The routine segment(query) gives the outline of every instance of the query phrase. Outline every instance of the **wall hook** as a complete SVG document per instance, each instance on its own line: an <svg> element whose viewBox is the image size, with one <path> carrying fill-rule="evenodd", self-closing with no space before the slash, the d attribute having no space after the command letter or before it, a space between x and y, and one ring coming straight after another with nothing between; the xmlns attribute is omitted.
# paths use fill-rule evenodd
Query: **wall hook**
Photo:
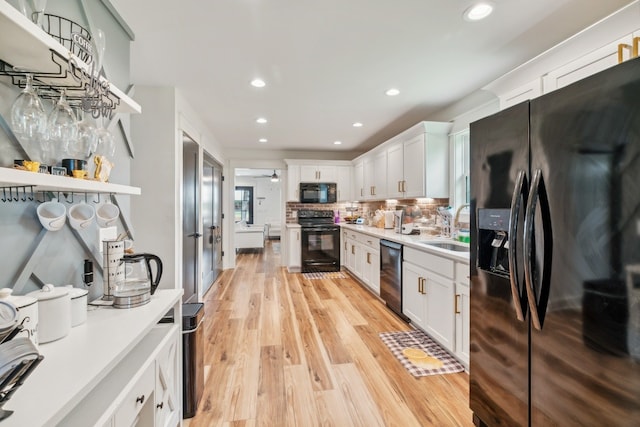
<svg viewBox="0 0 640 427"><path fill-rule="evenodd" d="M27 198L31 201L33 201L35 197L34 196L34 191L33 186L30 186L30 196Z"/></svg>
<svg viewBox="0 0 640 427"><path fill-rule="evenodd" d="M6 202L7 201L6 194L6 187L3 187L3 196L1 200L2 202Z"/></svg>
<svg viewBox="0 0 640 427"><path fill-rule="evenodd" d="M24 202L28 201L27 200L26 187L22 187L23 191L23 195L21 199Z"/></svg>
<svg viewBox="0 0 640 427"><path fill-rule="evenodd" d="M14 201L19 201L19 189L20 188L16 187L16 196L11 198ZM10 186L10 197L11 195L12 189Z"/></svg>
<svg viewBox="0 0 640 427"><path fill-rule="evenodd" d="M97 201L94 200L93 202L97 204L101 203L100 202L100 193L96 193L97 199Z"/></svg>

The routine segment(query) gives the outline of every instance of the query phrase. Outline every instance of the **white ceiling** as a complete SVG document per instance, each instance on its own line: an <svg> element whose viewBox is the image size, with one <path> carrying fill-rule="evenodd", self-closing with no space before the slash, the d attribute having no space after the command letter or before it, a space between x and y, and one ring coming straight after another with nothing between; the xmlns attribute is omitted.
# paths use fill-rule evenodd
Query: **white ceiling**
<svg viewBox="0 0 640 427"><path fill-rule="evenodd" d="M132 45L132 82L136 84L176 86L208 125L210 131L223 147L252 149L323 150L365 151L471 93L510 70L630 2L625 0L494 0L495 12L482 22L468 22L462 19L463 12L474 0L192 0L178 1L156 0L111 0L137 37ZM255 77L262 77L268 85L260 90L248 84ZM390 87L399 88L400 96L388 97L384 93ZM257 117L266 117L270 122L262 125L255 123ZM365 125L360 128L351 127L357 121ZM264 145L257 142L263 137L269 140ZM339 147L332 143L337 140L343 141Z"/></svg>

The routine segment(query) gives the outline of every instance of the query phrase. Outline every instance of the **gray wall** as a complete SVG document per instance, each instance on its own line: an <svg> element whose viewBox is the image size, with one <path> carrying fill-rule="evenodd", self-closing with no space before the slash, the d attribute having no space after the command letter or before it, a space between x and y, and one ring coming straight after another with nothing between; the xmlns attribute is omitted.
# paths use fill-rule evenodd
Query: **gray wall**
<svg viewBox="0 0 640 427"><path fill-rule="evenodd" d="M37 289L44 283L51 283L57 286L71 284L82 287L81 277L84 258L96 260L94 285L90 289L90 300L102 294L102 280L99 267L101 256L98 249L98 227L95 223L86 230L78 233L67 224L61 231L48 232L41 227L36 215L37 202L20 202L0 203L0 252L0 269L3 273L0 279L0 287L15 287L15 293L20 294ZM78 23L90 31L95 28L101 28L106 34L106 50L103 65L107 78L126 93L129 86L129 46L133 34L112 10L107 0L49 0L46 12L62 16ZM109 182L124 184L130 183L130 157L125 132L129 132L129 116L116 115L114 120L122 120L111 129L117 144L114 169ZM0 166L5 167L11 166L14 159L24 158L22 150L11 142L11 138L5 130L0 129ZM0 76L0 115L8 122L12 102L19 93L19 89L11 85L9 78ZM126 222L129 217L130 196L115 196L121 206ZM86 195L76 194L72 198L70 194L64 203L68 206L84 201ZM95 194L87 194L87 202L92 203L96 198ZM49 198L55 194L40 194L38 198ZM51 109L52 103L46 100L45 109ZM123 224L118 223L118 232L124 231ZM17 6L17 0L9 0L10 4ZM100 200L105 201L104 194Z"/></svg>

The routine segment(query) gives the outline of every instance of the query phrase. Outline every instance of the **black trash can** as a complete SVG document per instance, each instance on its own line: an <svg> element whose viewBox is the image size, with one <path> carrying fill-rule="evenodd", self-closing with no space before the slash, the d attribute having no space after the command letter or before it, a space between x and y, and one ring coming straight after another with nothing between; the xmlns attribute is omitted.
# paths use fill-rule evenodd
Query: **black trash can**
<svg viewBox="0 0 640 427"><path fill-rule="evenodd" d="M196 414L198 403L202 395L204 383L204 376L203 355L204 347L202 322L204 313L204 303L189 303L182 306L182 329L183 351L183 418L191 418Z"/></svg>

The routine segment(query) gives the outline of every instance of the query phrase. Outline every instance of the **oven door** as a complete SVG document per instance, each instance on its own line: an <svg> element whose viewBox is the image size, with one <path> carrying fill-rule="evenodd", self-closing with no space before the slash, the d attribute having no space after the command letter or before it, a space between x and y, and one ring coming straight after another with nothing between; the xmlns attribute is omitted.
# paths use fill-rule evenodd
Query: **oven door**
<svg viewBox="0 0 640 427"><path fill-rule="evenodd" d="M315 226L305 227L303 226L301 230L301 256L302 272L329 272L340 271L340 228L335 226Z"/></svg>

